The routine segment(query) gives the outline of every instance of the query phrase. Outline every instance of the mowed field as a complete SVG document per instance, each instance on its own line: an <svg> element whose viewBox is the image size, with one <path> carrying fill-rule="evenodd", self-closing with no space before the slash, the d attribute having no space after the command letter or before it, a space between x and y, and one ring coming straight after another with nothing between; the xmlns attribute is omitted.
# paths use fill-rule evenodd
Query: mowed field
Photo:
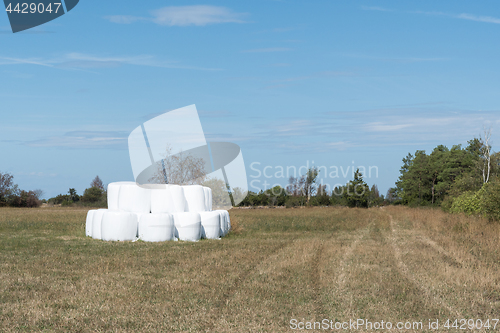
<svg viewBox="0 0 500 333"><path fill-rule="evenodd" d="M65 209L0 209L0 332L133 332L291 332L290 321L311 322L326 319L340 322L359 319L389 322L423 322L423 329L410 329L404 331L428 331L428 321L439 319L440 331L451 331L443 327L446 319L473 319L490 320L500 317L500 226L477 218L446 214L436 209L414 209L402 207L364 209L330 208L281 209L232 209L230 213L233 231L222 240L203 240L197 243L181 242L148 243L142 242L105 242L85 237L85 210Z"/></svg>

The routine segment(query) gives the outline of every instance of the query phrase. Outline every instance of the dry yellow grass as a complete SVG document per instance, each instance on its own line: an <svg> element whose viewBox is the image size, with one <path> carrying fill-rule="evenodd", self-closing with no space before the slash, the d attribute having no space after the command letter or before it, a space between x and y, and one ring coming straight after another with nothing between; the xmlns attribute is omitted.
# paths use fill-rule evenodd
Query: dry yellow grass
<svg viewBox="0 0 500 333"><path fill-rule="evenodd" d="M422 321L425 329L429 319L440 319L441 327L446 318L498 319L500 306L500 226L477 218L446 214L438 210L388 207L368 209L326 208L296 209L235 209L230 211L233 233L219 241L147 243L143 242L104 242L84 237L85 210L65 209L0 209L0 332L107 332L246 332L253 331L272 332L291 331L290 320L307 321L363 319L375 321Z"/></svg>

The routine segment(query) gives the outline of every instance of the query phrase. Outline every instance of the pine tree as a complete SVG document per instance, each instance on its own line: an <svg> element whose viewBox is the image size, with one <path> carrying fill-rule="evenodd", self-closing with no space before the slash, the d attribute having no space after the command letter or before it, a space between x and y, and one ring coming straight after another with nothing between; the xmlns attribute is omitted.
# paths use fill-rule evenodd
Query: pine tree
<svg viewBox="0 0 500 333"><path fill-rule="evenodd" d="M93 179L93 180L90 185L90 187L96 187L102 190L104 190L104 185L102 181L98 175Z"/></svg>
<svg viewBox="0 0 500 333"><path fill-rule="evenodd" d="M363 179L361 172L357 169L354 176L353 180L347 183L346 187L346 191L344 193L344 198L346 202L348 207L361 207L366 208L368 207L369 189L368 185Z"/></svg>

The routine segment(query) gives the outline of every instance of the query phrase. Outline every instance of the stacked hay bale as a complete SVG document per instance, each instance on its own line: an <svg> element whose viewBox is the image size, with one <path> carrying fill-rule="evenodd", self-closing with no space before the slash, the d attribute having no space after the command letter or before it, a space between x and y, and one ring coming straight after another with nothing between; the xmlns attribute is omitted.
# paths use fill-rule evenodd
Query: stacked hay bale
<svg viewBox="0 0 500 333"><path fill-rule="evenodd" d="M218 239L226 235L230 229L229 213L225 210L212 211L212 192L210 188L197 185L150 185L146 187L140 186L133 182L117 182L108 185L108 209L90 210L87 215L86 226L86 235L93 238L109 241L120 241L140 239L146 241L155 242L173 240L197 241L201 238Z"/></svg>

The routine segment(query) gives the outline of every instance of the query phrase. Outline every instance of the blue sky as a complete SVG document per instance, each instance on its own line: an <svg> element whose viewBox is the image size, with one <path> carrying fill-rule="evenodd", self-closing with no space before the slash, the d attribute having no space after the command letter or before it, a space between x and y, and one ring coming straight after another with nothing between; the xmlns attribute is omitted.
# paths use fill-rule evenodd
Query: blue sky
<svg viewBox="0 0 500 333"><path fill-rule="evenodd" d="M432 150L437 144L463 144L480 134L485 126L492 128L493 149L498 151L500 117L499 110L500 7L493 1L404 2L396 1L214 1L206 2L176 1L82 1L71 12L42 26L12 35L6 13L0 16L0 148L0 172L9 172L22 189L43 189L47 198L65 192L72 186L81 194L96 174L106 183L133 179L126 140L132 130L157 114L196 103L207 140L235 142L242 148L251 190L277 183L286 185L287 179L279 174L279 169L312 165L345 171L353 166L376 166L379 172L366 180L385 193L397 179L402 158L417 149ZM340 173L339 178L320 175L326 185L342 184L349 179Z"/></svg>

